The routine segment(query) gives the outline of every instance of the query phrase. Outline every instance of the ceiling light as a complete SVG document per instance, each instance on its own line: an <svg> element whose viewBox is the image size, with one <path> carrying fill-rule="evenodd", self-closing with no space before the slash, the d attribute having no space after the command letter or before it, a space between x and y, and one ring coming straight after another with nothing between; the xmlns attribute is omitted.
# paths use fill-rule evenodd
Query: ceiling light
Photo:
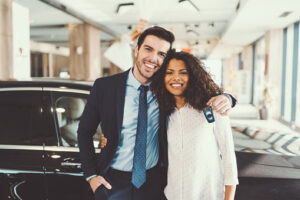
<svg viewBox="0 0 300 200"><path fill-rule="evenodd" d="M200 11L198 7L190 0L179 0L179 3L185 7L187 8L191 8L194 9L199 12Z"/></svg>
<svg viewBox="0 0 300 200"><path fill-rule="evenodd" d="M74 48L76 49L75 50L76 54L81 55L82 55L83 51L83 47L82 46L78 46Z"/></svg>
<svg viewBox="0 0 300 200"><path fill-rule="evenodd" d="M287 11L283 12L279 17L282 18L286 17L292 13L291 11Z"/></svg>
<svg viewBox="0 0 300 200"><path fill-rule="evenodd" d="M56 107L56 112L60 113L64 113L66 110L63 108L58 107L57 109Z"/></svg>
<svg viewBox="0 0 300 200"><path fill-rule="evenodd" d="M51 155L51 158L56 159L61 158L61 156L59 155Z"/></svg>
<svg viewBox="0 0 300 200"><path fill-rule="evenodd" d="M187 33L190 37L198 38L199 37L199 33L193 30L190 29L186 31Z"/></svg>
<svg viewBox="0 0 300 200"><path fill-rule="evenodd" d="M118 4L116 11L117 14L121 15L125 13L132 8L133 5L134 7L134 3L132 2L128 3L124 3Z"/></svg>
<svg viewBox="0 0 300 200"><path fill-rule="evenodd" d="M197 35L198 37L199 35L199 33L193 30L189 29L188 31L187 29L187 33L193 33Z"/></svg>

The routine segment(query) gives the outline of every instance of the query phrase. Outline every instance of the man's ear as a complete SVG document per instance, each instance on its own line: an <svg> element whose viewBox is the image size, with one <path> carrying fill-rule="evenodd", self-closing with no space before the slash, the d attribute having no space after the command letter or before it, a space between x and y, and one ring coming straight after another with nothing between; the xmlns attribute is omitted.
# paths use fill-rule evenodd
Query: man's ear
<svg viewBox="0 0 300 200"><path fill-rule="evenodd" d="M137 57L138 53L138 45L137 46L136 44L134 53L135 59Z"/></svg>

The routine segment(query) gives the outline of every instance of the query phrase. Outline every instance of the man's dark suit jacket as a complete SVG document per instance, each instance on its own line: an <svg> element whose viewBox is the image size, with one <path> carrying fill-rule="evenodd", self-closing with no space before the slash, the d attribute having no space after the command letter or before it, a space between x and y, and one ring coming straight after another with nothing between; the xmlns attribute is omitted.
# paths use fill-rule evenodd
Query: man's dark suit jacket
<svg viewBox="0 0 300 200"><path fill-rule="evenodd" d="M88 177L92 175L98 175L105 176L110 166L110 164L116 152L119 142L123 119L125 95L126 83L129 71L127 71L113 76L96 79L90 94L85 108L80 120L78 131L78 142L80 150L80 155L84 176ZM167 165L167 147L166 124L166 116L160 111L159 124L159 165L163 167ZM101 153L96 157L93 144L93 136L100 122L102 131L107 139L107 145L101 151ZM166 173L163 173L162 181L166 181Z"/></svg>

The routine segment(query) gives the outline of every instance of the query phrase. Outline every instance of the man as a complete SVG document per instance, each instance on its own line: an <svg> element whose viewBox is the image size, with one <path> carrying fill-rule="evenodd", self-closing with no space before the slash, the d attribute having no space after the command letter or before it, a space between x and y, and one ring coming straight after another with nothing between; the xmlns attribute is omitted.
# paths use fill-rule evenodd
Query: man
<svg viewBox="0 0 300 200"><path fill-rule="evenodd" d="M166 128L166 118L164 114L160 112L157 104L151 93L147 88L150 83L150 79L159 68L171 47L174 40L174 35L170 32L158 26L145 30L139 37L135 51L135 66L131 69L125 72L109 77L100 78L96 80L92 89L86 106L82 116L78 130L78 140L83 172L95 195L96 200L100 199L117 200L156 200L162 198L162 189L166 184L167 151ZM101 150L101 154L96 158L93 142L93 136L99 123L101 124L102 130L107 140L106 146ZM221 95L210 100L208 103L213 105L216 111L222 113L226 113L231 107L228 99L225 95Z"/></svg>

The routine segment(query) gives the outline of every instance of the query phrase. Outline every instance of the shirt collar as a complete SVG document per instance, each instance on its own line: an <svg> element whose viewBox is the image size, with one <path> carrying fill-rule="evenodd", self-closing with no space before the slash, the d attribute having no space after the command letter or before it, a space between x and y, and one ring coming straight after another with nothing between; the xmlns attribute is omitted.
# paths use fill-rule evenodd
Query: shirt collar
<svg viewBox="0 0 300 200"><path fill-rule="evenodd" d="M132 86L136 89L138 90L141 85L141 83L134 77L133 72L133 68L131 68L129 72L128 78L127 80L127 84L128 86ZM144 85L149 86L150 86L151 82L148 83Z"/></svg>

